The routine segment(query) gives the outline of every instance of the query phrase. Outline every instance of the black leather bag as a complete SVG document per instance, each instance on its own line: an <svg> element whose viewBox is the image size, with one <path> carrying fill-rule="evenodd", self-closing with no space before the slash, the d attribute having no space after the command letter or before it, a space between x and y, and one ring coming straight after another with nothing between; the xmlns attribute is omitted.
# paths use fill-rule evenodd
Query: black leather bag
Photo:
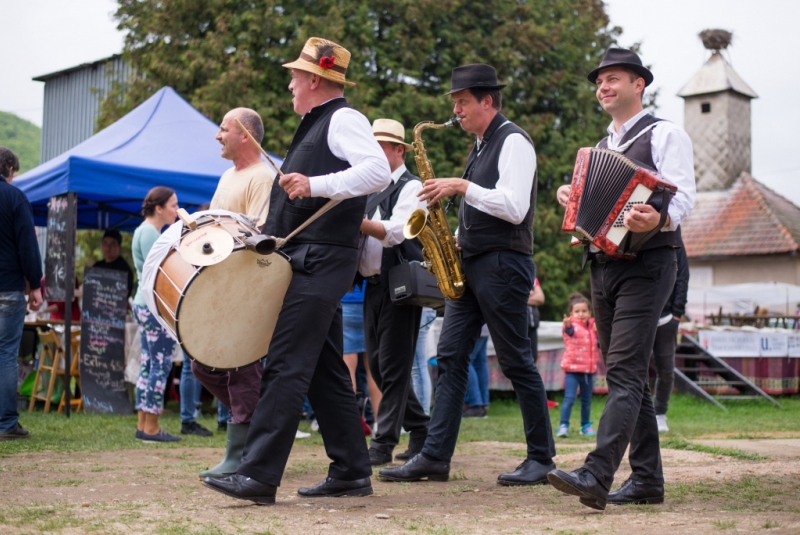
<svg viewBox="0 0 800 535"><path fill-rule="evenodd" d="M398 264L389 270L389 285L390 297L394 305L411 305L427 307L435 309L443 309L445 300L437 284L435 277L417 261L411 261Z"/></svg>

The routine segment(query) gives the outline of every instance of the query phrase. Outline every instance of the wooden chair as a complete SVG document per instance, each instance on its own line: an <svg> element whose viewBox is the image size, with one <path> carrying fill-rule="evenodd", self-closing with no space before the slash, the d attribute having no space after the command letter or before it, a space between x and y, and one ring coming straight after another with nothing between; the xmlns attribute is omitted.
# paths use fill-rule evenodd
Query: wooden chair
<svg viewBox="0 0 800 535"><path fill-rule="evenodd" d="M75 391L70 390L70 408L71 412L78 412L83 408L83 404L80 377L80 331L72 332L71 343L71 348L70 379L65 377L66 370L59 366L57 373L62 376L64 383L64 389L71 388L72 381L71 378L75 377ZM62 394L57 413L62 415L65 405L65 395Z"/></svg>
<svg viewBox="0 0 800 535"><path fill-rule="evenodd" d="M29 407L29 412L33 411L37 400L45 401L43 412L49 412L57 376L62 376L64 387L69 389L72 375L76 377L78 391L80 386L78 349L79 345L78 333L73 333L71 341L73 351L70 374L70 379L66 379L63 367L65 356L63 346L56 332L52 329L45 331L41 329L37 329L42 347L31 396ZM71 399L70 406L79 410L82 406L82 396L77 396L78 400ZM58 410L59 414L64 408L64 398L63 394ZM46 388L43 381L47 383Z"/></svg>

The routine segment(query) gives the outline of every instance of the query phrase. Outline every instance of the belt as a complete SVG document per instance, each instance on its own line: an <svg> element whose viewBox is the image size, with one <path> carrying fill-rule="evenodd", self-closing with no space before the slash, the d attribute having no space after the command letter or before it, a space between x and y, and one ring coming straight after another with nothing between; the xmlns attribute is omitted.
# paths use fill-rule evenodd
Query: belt
<svg viewBox="0 0 800 535"><path fill-rule="evenodd" d="M374 275L369 277L365 277L365 280L370 284L376 285L380 284L380 275Z"/></svg>

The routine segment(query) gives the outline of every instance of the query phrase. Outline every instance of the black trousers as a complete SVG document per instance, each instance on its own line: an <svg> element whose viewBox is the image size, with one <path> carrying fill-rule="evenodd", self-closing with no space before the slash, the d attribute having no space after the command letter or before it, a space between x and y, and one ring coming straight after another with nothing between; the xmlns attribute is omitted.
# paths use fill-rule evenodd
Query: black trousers
<svg viewBox="0 0 800 535"><path fill-rule="evenodd" d="M289 244L283 249L292 259L293 277L286 295L270 345L261 383L261 394L252 419L238 473L270 485L279 485L293 444L306 394L314 409L327 454L332 461L328 473L329 477L344 480L353 480L371 476L371 468L348 368L342 358L343 346L342 313L339 302L351 285L356 271L357 249L315 244Z"/></svg>
<svg viewBox="0 0 800 535"><path fill-rule="evenodd" d="M366 349L371 373L382 394L378 410L377 431L370 444L371 448L390 454L398 443L402 426L409 432L411 441L421 445L425 439L430 419L423 410L411 387L411 374L418 335L422 308L415 306L400 306L392 304L388 288L378 284L367 284L364 299L364 322Z"/></svg>
<svg viewBox="0 0 800 535"><path fill-rule="evenodd" d="M648 371L658 320L674 285L677 267L674 248L664 247L643 252L633 261L619 260L601 264L595 260L591 266L592 301L600 345L605 364L609 395L597 430L597 448L586 457L585 467L609 490L626 449L630 445L629 461L633 472L632 479L649 484L664 484L657 427L648 381Z"/></svg>
<svg viewBox="0 0 800 535"><path fill-rule="evenodd" d="M494 251L466 258L463 263L467 284L464 296L458 300L446 302L444 321L437 351L438 379L435 391L435 405L423 454L434 459L449 461L453 455L460 426L462 409L467 385L470 356L484 322L488 327L501 369L512 383L521 408L527 445L527 458L549 464L555 452L544 385L533 359L528 334L527 298L533 285L535 267L530 256L510 251Z"/></svg>
<svg viewBox="0 0 800 535"><path fill-rule="evenodd" d="M657 415L666 414L674 383L674 359L677 342L677 336L680 322L673 318L667 323L657 328L652 357L657 372L655 385L654 408Z"/></svg>

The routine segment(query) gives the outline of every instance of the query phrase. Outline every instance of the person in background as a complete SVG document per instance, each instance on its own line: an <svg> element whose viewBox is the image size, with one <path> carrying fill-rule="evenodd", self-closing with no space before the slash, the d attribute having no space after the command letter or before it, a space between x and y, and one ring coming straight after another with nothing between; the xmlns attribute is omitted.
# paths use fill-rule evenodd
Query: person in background
<svg viewBox="0 0 800 535"><path fill-rule="evenodd" d="M538 328L540 321L540 313L538 307L545 303L545 295L539 282L538 278L534 278L534 284L530 292L528 299L528 334L530 339L531 349L534 361L536 362L538 358Z"/></svg>
<svg viewBox="0 0 800 535"><path fill-rule="evenodd" d="M357 380L356 375L360 357L366 367L369 395L375 415L381 399L381 392L369 371L364 334L364 281L360 281L342 298L343 334L343 358L349 370L354 391L358 397ZM364 418L364 407L365 399L360 398L359 403L361 411L361 422L365 436L372 435L372 430ZM312 430L318 430L318 425L315 420L312 424Z"/></svg>
<svg viewBox="0 0 800 535"><path fill-rule="evenodd" d="M590 304L587 298L577 292L571 296L568 303L568 314L564 316L562 333L565 347L560 366L565 373L565 395L561 411L561 419L557 434L558 437L568 437L569 422L577 391L580 390L581 410L581 425L580 434L586 436L594 436L595 432L590 421L593 384L593 375L596 371L599 355L599 350L594 319L591 317Z"/></svg>
<svg viewBox="0 0 800 535"><path fill-rule="evenodd" d="M689 280L689 271L687 255L682 241L679 236L680 247L676 249L677 269L676 279L673 291L662 312L662 316L659 320L652 355L657 374L655 385L654 407L656 414L656 419L659 432L668 432L666 413L674 383L674 359L677 342L677 336L681 318L684 314L687 300Z"/></svg>
<svg viewBox="0 0 800 535"><path fill-rule="evenodd" d="M0 146L0 440L30 438L30 432L19 424L19 414L17 410L18 364L17 359L24 326L26 307L25 291L27 282L30 291L27 301L31 310L37 310L42 304L41 280L42 276L42 263L34 227L32 207L23 193L11 184L14 175L19 169L19 160L12 151Z"/></svg>
<svg viewBox="0 0 800 535"><path fill-rule="evenodd" d="M436 317L436 311L429 308L424 308L422 313L412 369L411 374L412 388L426 415L430 415L432 392L432 384L427 355L427 341L428 333L432 324ZM395 459L400 460L406 460L411 457L406 457L406 452L395 455Z"/></svg>
<svg viewBox="0 0 800 535"><path fill-rule="evenodd" d="M121 255L121 249L122 235L117 229L107 229L104 233L102 240L101 248L103 259L94 263L93 267L109 269L126 272L127 276L128 291L127 292L128 297L132 297L134 284L133 271L128 263Z"/></svg>
<svg viewBox="0 0 800 535"><path fill-rule="evenodd" d="M141 284L135 293L133 310L136 320L139 324L142 351L140 372L136 387L136 408L138 415L136 438L148 442L180 442L181 438L168 433L159 427L159 414L163 411L164 395L175 349L175 342L161 326L147 307ZM164 227L174 222L177 218L178 200L174 190L160 185L149 191L142 205L143 223L135 230L132 242L132 252L138 280L142 280L142 269L148 253Z"/></svg>
<svg viewBox="0 0 800 535"><path fill-rule="evenodd" d="M489 336L488 329L485 324L481 329L481 334L474 347L470 357L470 362L466 396L465 401L466 407L462 413L462 417L474 418L486 418L488 415L487 411L489 406L489 376L487 360L487 347Z"/></svg>
<svg viewBox="0 0 800 535"><path fill-rule="evenodd" d="M37 315L49 314L49 318L55 320L66 320L66 303L62 301L48 301L46 307L38 311ZM73 325L80 325L81 317L81 310L79 302L82 291L82 289L76 276L74 283L74 290L72 304L70 313L71 319ZM42 277L40 286L45 300L48 295L47 287L45 284L45 277Z"/></svg>

